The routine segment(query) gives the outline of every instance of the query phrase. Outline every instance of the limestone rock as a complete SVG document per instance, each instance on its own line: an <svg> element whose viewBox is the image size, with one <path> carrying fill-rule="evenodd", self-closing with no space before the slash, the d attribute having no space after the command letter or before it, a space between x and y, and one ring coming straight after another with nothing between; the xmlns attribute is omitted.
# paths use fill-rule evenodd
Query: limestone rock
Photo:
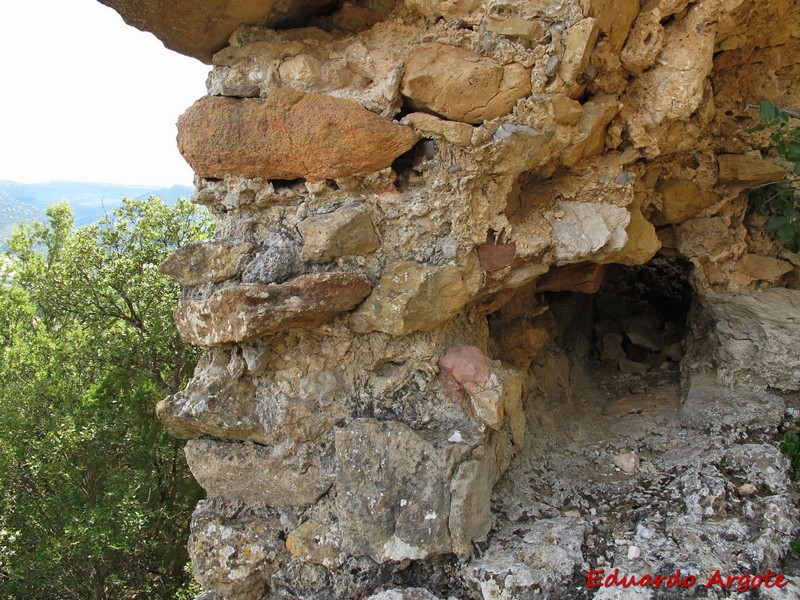
<svg viewBox="0 0 800 600"><path fill-rule="evenodd" d="M593 203L577 201L559 200L551 210L545 213L545 219L551 224L556 242L555 255L558 264L565 264L586 259L601 252L616 252L622 249L627 241L626 228L630 220L630 213L624 208L614 205L602 203Z"/></svg>
<svg viewBox="0 0 800 600"><path fill-rule="evenodd" d="M342 207L330 213L315 215L307 218L298 225L298 229L303 237L302 260L311 263L325 263L340 257L362 255L372 252L378 248L380 242L373 223L370 210L365 205L351 204Z"/></svg>
<svg viewBox="0 0 800 600"><path fill-rule="evenodd" d="M176 309L174 315L179 332L183 340L198 345L211 346L252 340L291 328L312 328L331 320L338 314L354 308L369 294L371 287L366 277L347 273L325 273L302 275L282 284L240 284L216 290L207 300L182 300Z"/></svg>
<svg viewBox="0 0 800 600"><path fill-rule="evenodd" d="M490 0L487 4L487 14L492 15L500 15L527 20L562 21L570 17L570 12L575 4L568 0Z"/></svg>
<svg viewBox="0 0 800 600"><path fill-rule="evenodd" d="M604 147L607 126L620 110L620 105L617 99L609 95L599 94L588 101L584 104L578 131L571 145L562 152L561 159L564 164L570 167L576 165L581 159L601 153Z"/></svg>
<svg viewBox="0 0 800 600"><path fill-rule="evenodd" d="M719 170L719 180L725 182L755 185L783 180L787 172L781 167L759 157L735 154L723 154L718 156Z"/></svg>
<svg viewBox="0 0 800 600"><path fill-rule="evenodd" d="M445 120L429 114L420 112L416 112L410 114L405 117L404 121L419 131L427 136L431 135L444 137L447 141L456 145L464 147L469 146L475 129L474 127L466 123Z"/></svg>
<svg viewBox="0 0 800 600"><path fill-rule="evenodd" d="M350 318L350 325L357 332L383 331L392 335L406 335L415 331L429 331L458 314L470 298L459 269L453 265L433 266L407 261L387 266L373 292Z"/></svg>
<svg viewBox="0 0 800 600"><path fill-rule="evenodd" d="M514 368L497 363L493 364L480 349L474 346L456 346L448 350L438 362L442 376L444 389L449 398L460 405L472 415L476 421L494 429L500 429L503 424L507 405L513 412L512 421L514 442L521 445L525 428L524 414L521 409L521 401L523 390L522 378Z"/></svg>
<svg viewBox="0 0 800 600"><path fill-rule="evenodd" d="M263 284L280 283L304 273L305 267L301 259L301 244L296 235L290 235L287 231L277 230L269 233L265 238L262 245L257 251L242 272L242 282Z"/></svg>
<svg viewBox="0 0 800 600"><path fill-rule="evenodd" d="M680 179L671 179L660 183L655 190L662 195L662 209L654 214L653 221L654 225L676 224L681 223L697 215L720 200L720 196L713 192L703 190L692 181Z"/></svg>
<svg viewBox="0 0 800 600"><path fill-rule="evenodd" d="M731 431L738 432L750 432L759 431L772 432L776 431L783 418L784 410L784 402L780 397L764 392L755 392L744 389L722 387L713 374L704 374L692 376L688 394L681 410L681 421L693 429L715 433Z"/></svg>
<svg viewBox="0 0 800 600"><path fill-rule="evenodd" d="M663 16L657 8L649 7L638 14L620 57L621 61L625 68L633 73L639 74L654 64L659 54L665 45L666 37L664 29L660 22Z"/></svg>
<svg viewBox="0 0 800 600"><path fill-rule="evenodd" d="M626 227L627 241L621 250L600 261L604 263L613 263L629 265L641 265L649 261L661 247L655 228L642 214L640 209L634 207L631 211L630 221Z"/></svg>
<svg viewBox="0 0 800 600"><path fill-rule="evenodd" d="M575 125L579 123L583 115L583 108L579 102L564 95L557 95L550 98L553 109L555 122L564 125Z"/></svg>
<svg viewBox="0 0 800 600"><path fill-rule="evenodd" d="M715 257L730 251L735 241L731 231L724 219L717 217L711 218L696 218L688 220L677 227L676 233L678 250L685 256L689 258L704 256Z"/></svg>
<svg viewBox="0 0 800 600"><path fill-rule="evenodd" d="M481 6L481 0L438 0L434 3L429 0L409 0L407 1L423 15L434 18L442 16L448 19L457 19L472 23L477 23L474 14Z"/></svg>
<svg viewBox="0 0 800 600"><path fill-rule="evenodd" d="M337 463L336 480L336 502L342 538L342 550L354 555L366 555L379 562L390 560L420 559L452 551L452 546L448 524L449 508L449 481L455 456L445 448L438 448L421 434L398 422L360 419L337 431L335 441Z"/></svg>
<svg viewBox="0 0 800 600"><path fill-rule="evenodd" d="M524 403L526 385L524 373L513 366L497 361L493 361L493 370L503 386L502 403L505 416L503 429L508 432L516 450L521 449L524 443L526 432L526 419Z"/></svg>
<svg viewBox="0 0 800 600"><path fill-rule="evenodd" d="M180 439L188 439L208 435L223 439L246 440L264 443L269 440L265 431L258 418L256 402L256 389L250 378L232 378L213 372L204 372L195 376L185 389L159 402L156 408L156 414L171 435Z"/></svg>
<svg viewBox="0 0 800 600"><path fill-rule="evenodd" d="M619 53L625 42L634 20L639 12L640 4L637 0L589 0L581 4L588 5L586 15L597 19L600 32L604 33L614 52Z"/></svg>
<svg viewBox="0 0 800 600"><path fill-rule="evenodd" d="M709 77L713 68L714 46L714 31L706 24L716 16L716 5L697 3L689 7L684 18L674 20L665 28L663 49L653 52L654 64L631 80L622 99L623 106L622 117L630 140L636 148L641 148L648 157L694 148L695 138L688 134L693 130L686 124L689 119L696 119L695 137L699 137L705 131L703 120L710 120L713 115L710 99ZM658 34L646 32L643 39L657 44ZM663 18L655 8L654 22ZM638 27L635 23L631 37L635 34Z"/></svg>
<svg viewBox="0 0 800 600"><path fill-rule="evenodd" d="M214 97L206 97L198 101L178 119L178 145L183 156L198 175L205 178L221 178L228 174L271 179L287 179L306 178L311 180L334 179L356 174L373 172L389 166L395 158L412 147L419 137L409 128L393 123L370 112L354 101L315 93L305 93L283 88L271 91L267 99Z"/></svg>
<svg viewBox="0 0 800 600"><path fill-rule="evenodd" d="M117 11L128 24L152 33L170 49L209 63L214 53L228 44L228 39L237 27L242 24L257 25L263 24L274 25L306 18L318 12L327 5L325 0L207 0L200 2L193 0L174 0L170 2L161 2L153 0L100 0Z"/></svg>
<svg viewBox="0 0 800 600"><path fill-rule="evenodd" d="M491 536L488 549L481 556L466 565L466 577L481 590L483 598L495 598L499 600L510 600L535 597L535 592L544 597L554 596L566 589L572 580L574 571L581 568L584 559L581 550L588 527L581 517L559 517L550 519L541 519L532 524L522 523L509 525Z"/></svg>
<svg viewBox="0 0 800 600"><path fill-rule="evenodd" d="M696 339L705 342L700 345L695 345L690 353L693 360L712 352L715 358L720 379L729 385L744 384L764 387L768 386L781 390L800 390L800 329L797 325L800 320L800 291L781 288L773 288L761 291L728 295L706 295L702 297L692 317L692 327Z"/></svg>
<svg viewBox="0 0 800 600"><path fill-rule="evenodd" d="M532 40L537 40L544 34L545 29L541 22L526 19L504 16L497 14L488 14L486 20L487 30L501 35L517 37Z"/></svg>
<svg viewBox="0 0 800 600"><path fill-rule="evenodd" d="M491 511L491 496L492 490L500 474L496 456L485 448L479 448L478 457L463 461L455 469L450 485L451 502L449 520L449 529L452 537L453 551L463 557L468 557L472 551L472 542L485 539L492 527Z"/></svg>
<svg viewBox="0 0 800 600"><path fill-rule="evenodd" d="M396 588L372 595L366 600L441 600L435 596L427 590L423 588Z"/></svg>
<svg viewBox="0 0 800 600"><path fill-rule="evenodd" d="M431 111L452 120L475 124L509 113L517 100L531 94L530 71L518 64L503 66L491 59L461 48L435 43L418 46L406 60L404 77L401 83L401 92L417 108Z"/></svg>
<svg viewBox="0 0 800 600"><path fill-rule="evenodd" d="M737 264L737 270L755 280L774 281L793 270L792 264L786 261L770 257L747 253L743 255Z"/></svg>
<svg viewBox="0 0 800 600"><path fill-rule="evenodd" d="M192 517L191 532L188 547L195 579L205 588L223 596L252 600L259 599L268 579L279 567L282 552L277 537L272 533L281 527L277 519L249 517L236 519L217 514L211 508L208 502L201 501Z"/></svg>
<svg viewBox="0 0 800 600"><path fill-rule="evenodd" d="M185 452L188 465L198 483L206 490L210 498L217 498L229 501L241 501L251 505L266 505L278 508L302 507L313 504L332 485L332 480L321 468L316 456L310 458L296 452L287 455L285 450L278 446L261 446L249 442L241 443L222 442L204 438L191 440L186 444Z"/></svg>
<svg viewBox="0 0 800 600"><path fill-rule="evenodd" d="M587 66L599 32L599 21L594 18L587 18L580 21L568 29L564 36L564 55L560 64L559 74L566 83L573 83L583 73Z"/></svg>
<svg viewBox="0 0 800 600"><path fill-rule="evenodd" d="M624 472L630 474L634 474L639 470L640 462L639 455L635 452L630 452L626 453L622 453L614 455L613 460L614 465Z"/></svg>
<svg viewBox="0 0 800 600"><path fill-rule="evenodd" d="M288 534L286 540L286 547L292 555L302 560L329 567L335 565L339 550L338 545L333 538L329 528L312 520L307 520Z"/></svg>
<svg viewBox="0 0 800 600"><path fill-rule="evenodd" d="M183 286L193 286L209 283L218 283L236 276L241 270L245 261L254 248L252 244L227 240L192 242L180 248L168 258L160 267L161 272L171 277Z"/></svg>

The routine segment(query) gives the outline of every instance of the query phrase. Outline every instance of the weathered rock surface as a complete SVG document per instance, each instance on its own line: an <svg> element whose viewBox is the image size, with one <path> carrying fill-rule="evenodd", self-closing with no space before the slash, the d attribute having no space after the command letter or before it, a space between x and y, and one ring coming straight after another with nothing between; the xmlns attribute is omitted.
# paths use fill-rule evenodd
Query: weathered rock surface
<svg viewBox="0 0 800 600"><path fill-rule="evenodd" d="M443 445L438 445L401 423L388 421L360 420L336 432L337 474L337 503L343 550L356 555L367 555L377 561L419 559L453 551L447 519L450 511L449 484L450 474L455 465L469 450L463 445L442 440Z"/></svg>
<svg viewBox="0 0 800 600"><path fill-rule="evenodd" d="M390 165L395 158L413 146L419 137L410 129L372 114L354 101L334 98L323 94L299 92L287 89L273 90L266 99L206 97L198 101L179 118L178 125L178 143L181 153L199 176L207 178L221 178L226 175L280 179L306 178L312 180L332 179L376 171Z"/></svg>
<svg viewBox="0 0 800 600"><path fill-rule="evenodd" d="M197 576L214 599L400 597L585 598L588 568L638 573L776 570L798 527L788 462L774 446L775 430L798 416L794 400L760 392L767 387L800 388L795 290L752 290L798 283L798 257L777 245L748 208L747 190L781 175L767 131L751 133L760 96L797 108L799 12L788 0L690 2L686 0L417 0L331 3L318 18L287 3L293 22L240 27L221 43L209 32L250 7L211 2L202 23L180 2L153 10L143 0L138 14L179 15L197 36L199 45L230 43L215 54L205 97L180 119L179 145L198 174L194 199L216 214L218 240L191 247L167 262L186 288L175 316L184 339L209 347L186 390L159 403L158 412L173 434L187 439L190 465L210 495L193 522L192 553ZM682 310L691 302L696 307L688 340ZM595 598L611 598L618 590L602 590ZM638 300L619 294L638 289Z"/></svg>
<svg viewBox="0 0 800 600"><path fill-rule="evenodd" d="M214 369L202 371L182 391L159 402L155 412L171 435L180 439L190 439L206 435L224 439L245 440L266 443L269 439L257 416L256 387L249 378L233 378Z"/></svg>
<svg viewBox="0 0 800 600"><path fill-rule="evenodd" d="M706 374L692 377L687 397L681 411L681 420L691 428L718 434L722 432L742 432L763 431L767 433L776 431L782 420L785 406L783 401L780 397L764 392L753 392L735 388L729 389L721 388L715 376Z"/></svg>
<svg viewBox="0 0 800 600"><path fill-rule="evenodd" d="M371 287L366 277L345 273L326 273L302 275L282 284L239 284L217 290L206 300L182 300L175 311L175 320L183 340L199 345L210 346L253 340L281 331L294 328L312 328L329 321L337 315L355 307L369 294Z"/></svg>
<svg viewBox="0 0 800 600"><path fill-rule="evenodd" d="M377 249L380 242L374 226L370 210L366 206L353 204L340 208L330 213L314 215L305 219L298 225L298 229L303 237L302 260L311 263L325 263L340 257L367 254Z"/></svg>
<svg viewBox="0 0 800 600"><path fill-rule="evenodd" d="M174 253L161 265L160 270L174 279L183 286L189 287L209 283L219 283L235 276L241 271L248 256L254 249L253 245L248 243L235 242L228 240L213 240L215 241L192 242L180 248Z"/></svg>
<svg viewBox="0 0 800 600"><path fill-rule="evenodd" d="M276 231L269 234L243 270L241 279L243 283L257 283L262 284L281 283L293 277L303 274L306 269L301 259L301 244L296 234L292 236L287 231Z"/></svg>
<svg viewBox="0 0 800 600"><path fill-rule="evenodd" d="M396 588L394 589L378 593L370 596L367 600L439 600L439 598L423 588Z"/></svg>
<svg viewBox="0 0 800 600"><path fill-rule="evenodd" d="M339 552L338 541L331 533L329 528L312 520L308 520L288 534L286 540L286 547L292 555L303 560L329 567L335 564Z"/></svg>
<svg viewBox="0 0 800 600"><path fill-rule="evenodd" d="M529 71L521 65L515 64L503 66L490 59L465 49L441 44L428 44L419 47L409 56L404 66L404 73L400 92L411 101L416 108L428 110L452 120L475 124L509 113L518 99L528 95L531 90Z"/></svg>
<svg viewBox="0 0 800 600"><path fill-rule="evenodd" d="M593 203L578 201L559 201L552 210L545 213L545 218L551 224L556 242L555 255L558 264L565 264L591 258L602 252L612 253L622 250L627 242L626 228L630 221L630 213L624 208L607 204L594 205Z"/></svg>
<svg viewBox="0 0 800 600"><path fill-rule="evenodd" d="M789 262L775 258L748 253L742 256L737 265L739 271L752 279L768 281L774 281L784 275L792 271L793 267Z"/></svg>
<svg viewBox="0 0 800 600"><path fill-rule="evenodd" d="M201 501L193 515L189 548L195 578L206 589L226 597L234 597L246 600L254 600L260 597L270 576L279 569L282 551L279 542L271 533L279 523L276 519L260 517L231 518L218 514L208 501Z"/></svg>
<svg viewBox="0 0 800 600"><path fill-rule="evenodd" d="M208 63L215 52L227 45L228 39L237 27L243 24L254 25L262 24L271 25L300 21L320 11L327 3L323 0L302 1L298 0L271 0L264 2L253 0L216 0L200 2L193 0L178 0L166 3L153 1L121 0L102 0L103 3L117 11L127 23L142 30L151 32L169 48L183 54L191 56Z"/></svg>
<svg viewBox="0 0 800 600"><path fill-rule="evenodd" d="M358 332L380 331L394 335L406 335L415 331L428 331L450 319L458 313L468 301L469 297L459 269L450 265L438 267L409 262L391 265L385 269L373 292L364 303L350 318L351 327Z"/></svg>
<svg viewBox="0 0 800 600"><path fill-rule="evenodd" d="M692 353L694 357L711 355L718 366L718 373L721 379L730 384L747 384L784 390L796 390L800 388L800 291L781 288L774 288L763 291L731 295L703 296L694 314L692 325L696 341Z"/></svg>
<svg viewBox="0 0 800 600"><path fill-rule="evenodd" d="M564 39L565 50L559 69L559 74L567 83L574 83L579 76L583 73L588 65L592 50L596 42L599 31L599 21L594 18L587 18L580 21L571 27L565 32Z"/></svg>
<svg viewBox="0 0 800 600"><path fill-rule="evenodd" d="M662 207L653 217L654 225L678 224L696 216L705 209L711 206L721 199L718 194L700 189L693 181L675 179L662 182L656 189L662 195Z"/></svg>
<svg viewBox="0 0 800 600"><path fill-rule="evenodd" d="M443 381L443 387L448 397L469 412L477 422L494 429L500 429L503 425L508 409L515 443L521 445L524 437L525 425L521 404L523 391L522 376L511 367L502 365L498 362L492 363L480 349L474 346L456 346L448 350L438 362Z"/></svg>
<svg viewBox="0 0 800 600"><path fill-rule="evenodd" d="M625 229L627 240L621 250L611 254L599 262L606 263L615 263L629 265L641 265L652 259L661 247L655 228L643 215L640 209L635 208L630 211L630 220Z"/></svg>
<svg viewBox="0 0 800 600"><path fill-rule="evenodd" d="M332 478L321 469L316 456L308 457L299 452L287 454L287 449L277 446L267 447L248 442L242 443L223 442L203 438L190 440L185 447L186 458L193 475L211 498L233 501L241 501L251 505L264 505L281 508L306 506L314 503L332 484Z"/></svg>
<svg viewBox="0 0 800 600"><path fill-rule="evenodd" d="M696 218L685 221L676 228L677 247L684 256L691 258L706 256L713 257L729 253L735 242L733 235L725 220L719 217L710 218Z"/></svg>
<svg viewBox="0 0 800 600"><path fill-rule="evenodd" d="M752 186L765 183L780 181L786 176L786 171L777 165L758 157L748 155L728 154L718 155L719 167L719 179L724 182L739 183Z"/></svg>
<svg viewBox="0 0 800 600"><path fill-rule="evenodd" d="M498 598L504 600L533 598L537 596L545 596L564 591L572 579L574 570L583 564L584 558L581 550L587 530L586 524L580 518L559 517L552 519L543 519L529 525L518 526L512 525L493 534L490 546L481 558L472 561L467 568L467 577L480 591L483 598ZM512 561L507 560L511 555L517 558ZM540 542L547 539L546 545Z"/></svg>
<svg viewBox="0 0 800 600"><path fill-rule="evenodd" d="M406 116L403 122L407 123L419 131L427 137L432 136L442 136L448 141L459 146L469 146L474 132L475 128L466 123L446 120L442 119L430 114L419 112L415 112Z"/></svg>

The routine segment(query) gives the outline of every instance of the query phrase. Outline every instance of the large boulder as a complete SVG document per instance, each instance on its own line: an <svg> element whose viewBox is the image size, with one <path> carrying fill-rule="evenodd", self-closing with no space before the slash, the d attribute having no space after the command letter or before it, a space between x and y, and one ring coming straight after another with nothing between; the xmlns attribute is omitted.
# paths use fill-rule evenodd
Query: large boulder
<svg viewBox="0 0 800 600"><path fill-rule="evenodd" d="M411 128L390 122L367 110L355 101L336 98L321 93L304 93L289 89L272 90L267 99L218 97L204 97L187 110L178 120L178 146L185 159L199 176L206 178L221 178L226 175L290 180L300 178L315 180L332 179L373 172L390 166L396 157L410 149L419 138Z"/></svg>

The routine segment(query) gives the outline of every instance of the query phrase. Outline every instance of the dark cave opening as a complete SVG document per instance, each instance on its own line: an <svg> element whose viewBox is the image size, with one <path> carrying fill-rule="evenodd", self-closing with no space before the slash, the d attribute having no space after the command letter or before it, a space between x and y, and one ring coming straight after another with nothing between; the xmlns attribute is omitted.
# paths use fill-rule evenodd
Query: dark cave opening
<svg viewBox="0 0 800 600"><path fill-rule="evenodd" d="M608 269L605 280L593 298L590 357L628 373L639 374L654 370L678 370L684 351L682 343L687 331L687 320L693 292L689 282L690 264L677 258L658 256L645 264L637 266L613 265Z"/></svg>

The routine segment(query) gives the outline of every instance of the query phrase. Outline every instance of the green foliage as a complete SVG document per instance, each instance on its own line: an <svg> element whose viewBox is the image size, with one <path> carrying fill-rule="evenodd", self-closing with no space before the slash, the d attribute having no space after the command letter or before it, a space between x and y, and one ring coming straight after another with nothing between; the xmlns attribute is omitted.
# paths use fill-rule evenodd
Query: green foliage
<svg viewBox="0 0 800 600"><path fill-rule="evenodd" d="M780 449L790 460L793 466L796 471L800 470L800 438L796 433L790 432L785 432L783 440L780 444ZM794 424L800 428L800 420Z"/></svg>
<svg viewBox="0 0 800 600"><path fill-rule="evenodd" d="M795 432L787 431L779 445L781 452L787 456L791 462L795 475L800 471L800 437ZM800 537L789 543L790 547L793 552L800 554ZM800 420L795 421L795 427L800 427Z"/></svg>
<svg viewBox="0 0 800 600"><path fill-rule="evenodd" d="M0 286L0 498L0 598L171 598L187 581L185 544L190 513L201 493L184 464L181 444L170 438L153 416L156 402L184 386L196 361L196 350L180 342L170 315L179 294L178 286L158 272L158 265L178 246L210 235L210 219L188 202L180 201L173 210L154 198L144 201L128 200L100 223L76 229L68 204L48 206L48 223L20 226L9 241L12 278Z"/></svg>
<svg viewBox="0 0 800 600"><path fill-rule="evenodd" d="M750 192L750 204L757 215L768 216L763 228L769 232L785 247L794 252L800 251L800 212L797 197L797 191L787 180L758 188ZM793 127L789 125L790 114L774 105L771 101L763 99L759 107L759 116L762 123L746 131L751 133L767 129L772 129L771 139L778 154L793 164L792 173L800 175L800 127Z"/></svg>

